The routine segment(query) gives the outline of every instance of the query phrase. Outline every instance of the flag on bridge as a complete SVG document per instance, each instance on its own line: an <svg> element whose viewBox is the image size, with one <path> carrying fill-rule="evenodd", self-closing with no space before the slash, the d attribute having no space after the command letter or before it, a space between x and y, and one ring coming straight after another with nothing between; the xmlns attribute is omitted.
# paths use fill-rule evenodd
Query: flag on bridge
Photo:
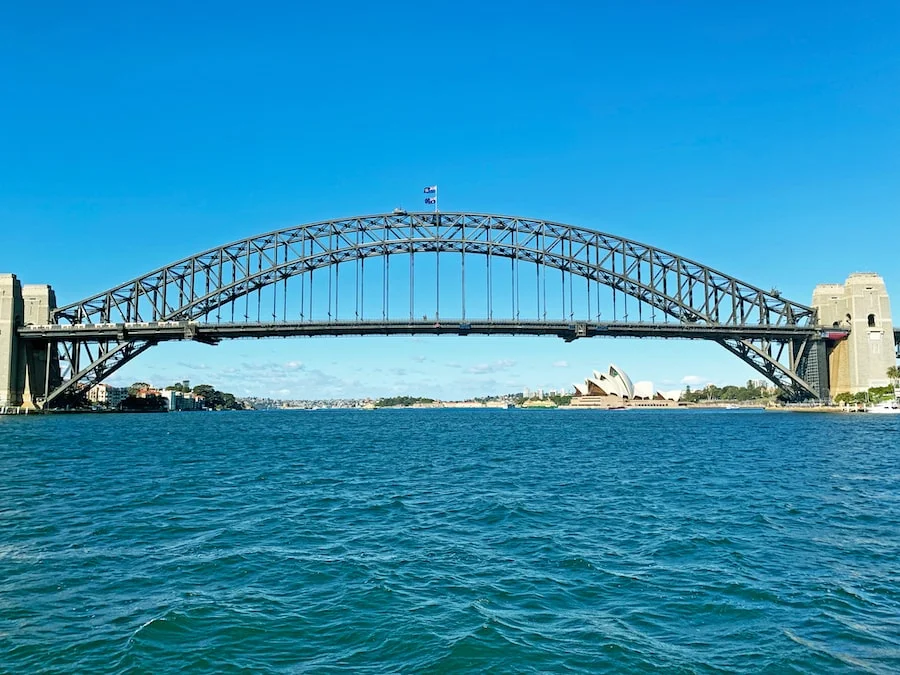
<svg viewBox="0 0 900 675"><path fill-rule="evenodd" d="M433 185L431 186L425 186L423 190L425 194L430 196L425 197L424 201L426 205L434 205L434 209L436 214L438 211L438 185Z"/></svg>

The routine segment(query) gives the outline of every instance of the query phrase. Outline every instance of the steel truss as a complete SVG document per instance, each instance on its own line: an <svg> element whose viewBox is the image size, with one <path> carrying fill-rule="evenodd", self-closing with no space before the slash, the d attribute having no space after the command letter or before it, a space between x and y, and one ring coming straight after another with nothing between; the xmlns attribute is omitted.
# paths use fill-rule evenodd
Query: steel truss
<svg viewBox="0 0 900 675"><path fill-rule="evenodd" d="M221 310L229 305L233 317L237 300L245 301L244 323L260 323L260 308L255 306L257 321L253 322L249 298L266 287L287 283L288 279L351 261L402 255L420 253L449 253L502 258L526 262L592 281L638 300L639 322L644 306L683 326L686 334L694 327L731 328L731 337L711 337L797 399L819 396L817 391L798 374L798 364L810 340L818 335L814 308L784 299L775 291L766 291L696 262L641 243L597 231L541 220L486 214L450 213L396 213L341 219L281 229L214 248L170 264L98 294L56 309L53 320L66 332L55 338L64 372L63 381L47 396L47 405L65 393L97 383L154 344L179 321L186 339L202 339L194 326L221 320ZM88 336L90 329L105 328L104 338ZM134 332L136 326L150 330Z"/></svg>

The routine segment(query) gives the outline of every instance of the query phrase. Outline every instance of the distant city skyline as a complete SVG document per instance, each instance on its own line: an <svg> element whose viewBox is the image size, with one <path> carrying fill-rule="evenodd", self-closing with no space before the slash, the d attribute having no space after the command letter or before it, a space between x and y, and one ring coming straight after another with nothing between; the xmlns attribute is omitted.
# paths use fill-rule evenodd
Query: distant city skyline
<svg viewBox="0 0 900 675"><path fill-rule="evenodd" d="M423 186L440 185L440 209L516 214L598 229L669 250L808 305L815 284L842 281L853 271L878 271L899 308L900 282L895 254L900 224L900 121L897 117L899 4L874 1L861 8L801 2L775 6L693 2L649 7L565 2L542 7L465 2L429 5L427 28L422 27L420 3L313 5L276 4L247 10L224 6L214 13L183 5L131 6L104 2L84 7L11 5L0 23L0 56L11 70L0 84L0 272L13 272L25 283L52 283L61 303L73 301L203 249L276 228L350 215L431 208L423 203ZM317 338L158 345L108 379L108 383L208 381L241 396L319 397L420 395L460 398L525 389L566 387L611 362L663 389L744 383L760 375L712 342L466 336L456 337Z"/></svg>

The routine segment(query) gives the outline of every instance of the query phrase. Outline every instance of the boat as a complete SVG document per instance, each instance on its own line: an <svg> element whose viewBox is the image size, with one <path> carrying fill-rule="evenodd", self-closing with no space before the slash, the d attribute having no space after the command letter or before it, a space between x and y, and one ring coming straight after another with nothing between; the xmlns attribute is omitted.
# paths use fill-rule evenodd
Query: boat
<svg viewBox="0 0 900 675"><path fill-rule="evenodd" d="M900 403L896 400L888 400L867 408L865 409L867 413L882 414L896 414L900 415Z"/></svg>

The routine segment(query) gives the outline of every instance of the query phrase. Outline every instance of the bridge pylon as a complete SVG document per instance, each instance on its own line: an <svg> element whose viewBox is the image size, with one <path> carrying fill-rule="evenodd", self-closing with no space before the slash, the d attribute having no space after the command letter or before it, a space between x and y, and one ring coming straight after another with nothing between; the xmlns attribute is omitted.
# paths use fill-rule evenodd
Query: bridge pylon
<svg viewBox="0 0 900 675"><path fill-rule="evenodd" d="M0 407L20 406L26 409L40 408L49 390L60 383L60 374L57 346L52 341L42 342L20 339L17 332L22 326L50 324L52 312L56 307L55 293L48 284L23 284L12 274L0 274Z"/></svg>
<svg viewBox="0 0 900 675"><path fill-rule="evenodd" d="M874 273L854 273L849 276L844 284L820 284L814 289L812 305L818 309L818 322L824 326L849 331L848 337L829 345L827 357L831 397L846 393L856 394L872 388L891 385L886 371L895 364L894 330L892 323L890 302L883 278Z"/></svg>

